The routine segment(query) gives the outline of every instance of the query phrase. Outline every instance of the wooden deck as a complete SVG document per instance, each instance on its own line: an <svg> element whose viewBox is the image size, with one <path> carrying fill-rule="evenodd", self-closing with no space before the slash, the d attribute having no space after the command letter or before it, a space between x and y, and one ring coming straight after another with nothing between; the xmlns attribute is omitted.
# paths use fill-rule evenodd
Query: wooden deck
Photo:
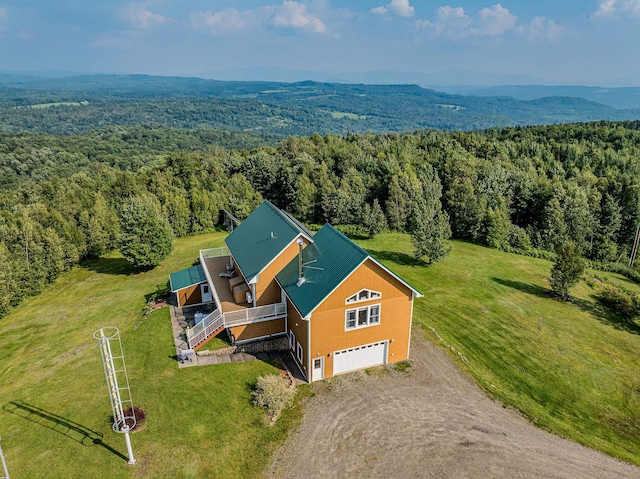
<svg viewBox="0 0 640 479"><path fill-rule="evenodd" d="M229 262L229 257L227 256L204 258L206 268L209 272L219 299L220 300L222 313L247 309L254 306L250 303L241 303L239 304L234 301L233 295L229 287L229 279L219 277L219 273L226 272L226 266Z"/></svg>

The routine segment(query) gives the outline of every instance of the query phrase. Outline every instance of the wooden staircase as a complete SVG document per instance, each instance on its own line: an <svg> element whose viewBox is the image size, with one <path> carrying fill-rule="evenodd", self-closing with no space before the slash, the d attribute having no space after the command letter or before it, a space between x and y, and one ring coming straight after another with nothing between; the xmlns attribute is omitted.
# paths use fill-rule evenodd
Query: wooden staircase
<svg viewBox="0 0 640 479"><path fill-rule="evenodd" d="M195 352L205 345L212 339L214 338L221 332L225 329L224 325L220 325L220 326L208 335L205 339L201 341L192 348Z"/></svg>
<svg viewBox="0 0 640 479"><path fill-rule="evenodd" d="M197 350L221 332L225 327L223 315L217 310L215 310L193 327L186 330L186 338L190 349Z"/></svg>

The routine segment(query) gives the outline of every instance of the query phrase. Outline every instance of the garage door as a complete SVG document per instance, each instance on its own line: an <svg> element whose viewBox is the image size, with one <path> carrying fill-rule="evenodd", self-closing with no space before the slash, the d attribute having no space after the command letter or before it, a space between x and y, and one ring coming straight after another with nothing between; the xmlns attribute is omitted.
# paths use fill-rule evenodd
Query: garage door
<svg viewBox="0 0 640 479"><path fill-rule="evenodd" d="M334 352L333 369L333 375L337 374L373 366L386 363L388 341L384 341L338 351Z"/></svg>

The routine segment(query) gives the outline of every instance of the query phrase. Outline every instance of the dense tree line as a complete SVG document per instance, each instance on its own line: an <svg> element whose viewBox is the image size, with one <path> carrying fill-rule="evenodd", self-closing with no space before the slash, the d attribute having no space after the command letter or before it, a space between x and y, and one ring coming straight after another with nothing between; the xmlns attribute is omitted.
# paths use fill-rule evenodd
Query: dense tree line
<svg viewBox="0 0 640 479"><path fill-rule="evenodd" d="M352 134L285 138L279 145L246 149L204 148L196 152L162 152L164 139L146 146L155 152L152 161L142 161L139 156L121 156L114 150L112 160L88 163L89 167L72 174L63 165L77 165L76 152L90 147L77 137L60 137L54 165L35 158L30 173L3 187L0 198L0 312L40 289L82 258L97 256L119 244L126 203L144 197L158 208L176 237L212 230L219 222L219 210L224 207L240 218L246 217L264 197L308 223L330 222L337 225L347 225L364 235L376 235L381 226L413 233L417 255L432 261L446 253L446 243L430 245L428 238L452 236L509 251L550 256L570 239L580 255L594 261L609 262L627 258L640 217L640 123L597 123L498 129L472 133L423 131L409 134ZM3 141L23 141L24 137L7 137ZM6 153L0 151L0 164L6 164ZM24 148L22 161L29 156Z"/></svg>

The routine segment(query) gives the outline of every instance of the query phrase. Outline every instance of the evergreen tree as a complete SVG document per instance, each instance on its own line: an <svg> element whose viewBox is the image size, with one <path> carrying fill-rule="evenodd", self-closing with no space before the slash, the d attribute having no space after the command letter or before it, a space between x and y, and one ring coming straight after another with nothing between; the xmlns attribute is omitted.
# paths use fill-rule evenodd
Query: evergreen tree
<svg viewBox="0 0 640 479"><path fill-rule="evenodd" d="M411 235L415 258L420 261L428 257L428 263L437 262L449 253L451 248L447 241L451 236L451 231L448 214L442 210L441 198L442 188L439 178L431 166L427 164L420 168L418 176L422 186L422 194L414 198L414 206L412 216L413 225Z"/></svg>
<svg viewBox="0 0 640 479"><path fill-rule="evenodd" d="M363 212L362 225L371 239L377 234L383 232L387 225L387 221L377 198L375 198L372 207L367 203L365 204Z"/></svg>
<svg viewBox="0 0 640 479"><path fill-rule="evenodd" d="M550 282L552 289L556 294L565 300L569 298L569 289L578 282L584 270L584 265L577 249L573 242L567 240L558 250L557 255L557 259L552 268Z"/></svg>
<svg viewBox="0 0 640 479"><path fill-rule="evenodd" d="M168 255L172 249L172 234L170 225L166 218L162 216L160 205L155 197L148 195L134 196L123 204L121 216L120 250L125 258L136 268L147 268L159 265Z"/></svg>

